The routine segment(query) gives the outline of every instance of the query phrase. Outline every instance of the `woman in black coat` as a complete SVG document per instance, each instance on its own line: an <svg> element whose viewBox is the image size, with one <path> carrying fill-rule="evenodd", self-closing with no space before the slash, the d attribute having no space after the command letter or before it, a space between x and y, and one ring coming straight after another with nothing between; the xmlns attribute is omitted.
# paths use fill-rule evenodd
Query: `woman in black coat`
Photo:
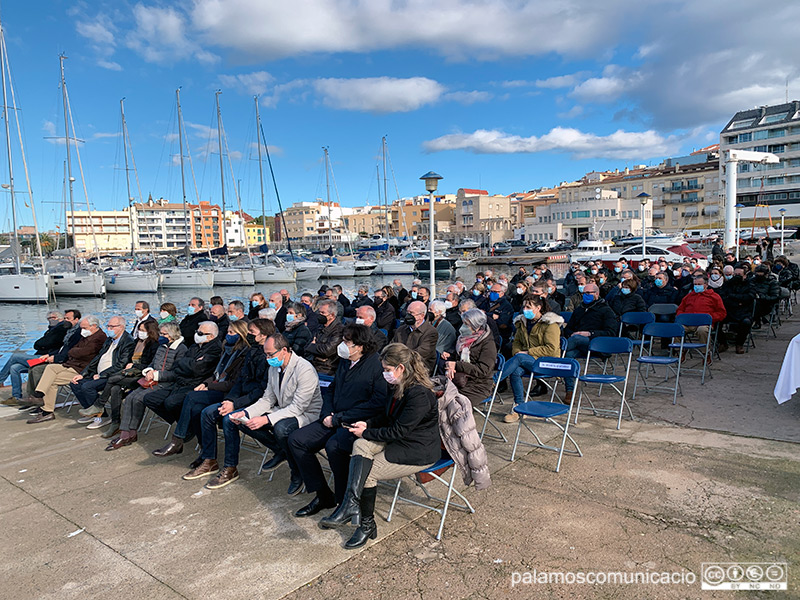
<svg viewBox="0 0 800 600"><path fill-rule="evenodd" d="M359 548L378 535L374 517L374 506L378 480L396 479L413 474L431 466L441 457L441 442L438 427L438 413L437 402L425 363L419 355L403 344L393 343L382 350L383 376L390 385L391 398L384 415L351 424L348 430L358 438L354 443L345 497L335 512L319 523L325 528L341 527L352 520L359 520L359 527L345 545L347 549Z"/></svg>
<svg viewBox="0 0 800 600"><path fill-rule="evenodd" d="M619 291L610 302L610 306L618 316L630 312L647 312L647 306L642 296L637 293L638 288L638 284L635 279L623 280Z"/></svg>
<svg viewBox="0 0 800 600"><path fill-rule="evenodd" d="M306 308L304 304L291 302L286 305L286 322L283 334L289 343L294 353L303 358L304 356L305 347L313 340L313 335L306 322Z"/></svg>

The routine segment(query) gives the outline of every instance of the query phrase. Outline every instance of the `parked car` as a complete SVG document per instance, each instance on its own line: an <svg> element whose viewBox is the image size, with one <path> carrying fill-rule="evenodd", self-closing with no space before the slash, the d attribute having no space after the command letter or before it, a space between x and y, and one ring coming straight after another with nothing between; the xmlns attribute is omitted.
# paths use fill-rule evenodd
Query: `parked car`
<svg viewBox="0 0 800 600"><path fill-rule="evenodd" d="M494 254L506 254L511 252L512 248L510 245L504 242L495 242L492 247Z"/></svg>
<svg viewBox="0 0 800 600"><path fill-rule="evenodd" d="M528 253L537 252L537 249L536 249L539 245L539 243L532 243L525 247L525 252Z"/></svg>
<svg viewBox="0 0 800 600"><path fill-rule="evenodd" d="M513 248L520 247L524 247L528 244L523 240L511 239L513 240L507 240L507 244Z"/></svg>

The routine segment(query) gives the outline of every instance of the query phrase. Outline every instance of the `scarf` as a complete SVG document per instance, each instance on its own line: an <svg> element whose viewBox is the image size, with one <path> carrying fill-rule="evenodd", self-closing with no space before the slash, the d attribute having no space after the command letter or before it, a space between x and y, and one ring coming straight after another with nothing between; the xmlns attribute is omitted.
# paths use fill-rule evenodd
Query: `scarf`
<svg viewBox="0 0 800 600"><path fill-rule="evenodd" d="M468 335L463 335L458 338L456 345L456 351L460 356L460 360L469 364L469 350L472 345L477 342L488 336L489 333L488 326L476 332Z"/></svg>
<svg viewBox="0 0 800 600"><path fill-rule="evenodd" d="M720 279L716 281L709 279L709 287L716 289L721 287L725 280L724 277L720 277Z"/></svg>
<svg viewBox="0 0 800 600"><path fill-rule="evenodd" d="M287 320L285 324L285 330L292 330L305 322L305 318L300 317L299 315L295 315L295 320L291 322Z"/></svg>

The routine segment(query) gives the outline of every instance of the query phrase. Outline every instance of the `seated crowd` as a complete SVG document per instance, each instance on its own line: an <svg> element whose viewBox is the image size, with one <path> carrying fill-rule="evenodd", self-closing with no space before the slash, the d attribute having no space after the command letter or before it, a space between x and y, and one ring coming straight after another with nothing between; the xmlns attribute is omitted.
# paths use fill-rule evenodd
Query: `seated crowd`
<svg viewBox="0 0 800 600"><path fill-rule="evenodd" d="M207 481L208 489L219 489L237 480L243 433L264 445L271 453L262 470L272 471L286 463L290 474L289 496L309 491L315 496L294 514L304 518L334 508L320 525L337 528L352 521L360 523L345 547L357 548L376 536L374 509L377 482L411 475L436 463L443 453L433 375L437 374L476 406L492 395L499 354L508 359L498 379L508 381L516 404L525 400L523 378L539 357L585 357L593 337L619 335L622 314L646 311L656 304L677 304L676 313L709 313L714 324L726 325L738 353L742 351L751 330L768 320L776 304L800 286L797 267L781 255L772 263L747 257L737 262L729 255L704 270L690 257L680 263L640 261L635 267L623 259L608 270L602 263L572 264L560 290L547 267L521 268L513 277L487 270L468 285L458 277L437 300L417 279L408 291L399 279L372 292L363 284L351 301L340 286L322 286L316 295L305 293L293 300L285 288L268 296L255 292L248 301L192 298L179 319L177 306L166 301L155 316L146 301L135 302L133 326L121 314L110 317L104 326L97 317L74 310L47 312L47 330L34 344L35 354L14 353L0 371L0 383L11 377L11 397L2 403L30 411L28 424L52 421L60 386L71 392L80 404L78 422L102 431L109 452L135 444L147 409L175 427L169 442L151 453L158 458L181 454L191 441L200 449L182 479ZM323 449L334 481L332 490L317 456ZM540 397L548 389L538 381L529 394ZM709 338L708 327L691 332L702 342ZM225 439L221 464L218 452L218 433ZM727 349L727 337L720 335L718 351ZM519 418L513 411L503 417L507 423ZM566 390L574 390L575 380L566 378ZM23 394L21 375L27 372L27 388ZM623 335L638 335L634 328L621 330Z"/></svg>

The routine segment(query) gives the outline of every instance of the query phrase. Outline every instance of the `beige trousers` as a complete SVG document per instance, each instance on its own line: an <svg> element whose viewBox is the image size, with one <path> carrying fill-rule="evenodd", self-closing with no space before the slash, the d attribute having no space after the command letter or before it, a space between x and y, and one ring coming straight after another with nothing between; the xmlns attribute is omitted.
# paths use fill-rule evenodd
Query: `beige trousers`
<svg viewBox="0 0 800 600"><path fill-rule="evenodd" d="M408 465L393 463L386 460L384 452L385 443L374 442L360 438L354 442L352 453L353 456L361 456L373 461L373 464L364 486L366 488L371 488L377 486L378 481L398 479L414 474L429 467L433 464L421 466L419 465Z"/></svg>
<svg viewBox="0 0 800 600"><path fill-rule="evenodd" d="M709 334L709 326L701 326L695 327L687 326L684 330L688 333L693 333L696 331L699 342L704 344L707 342Z"/></svg>
<svg viewBox="0 0 800 600"><path fill-rule="evenodd" d="M55 408L55 404L59 386L69 384L74 377L79 374L72 368L65 367L60 364L49 364L46 367L36 388L36 391L44 394L44 403L43 410L47 412L53 412Z"/></svg>

